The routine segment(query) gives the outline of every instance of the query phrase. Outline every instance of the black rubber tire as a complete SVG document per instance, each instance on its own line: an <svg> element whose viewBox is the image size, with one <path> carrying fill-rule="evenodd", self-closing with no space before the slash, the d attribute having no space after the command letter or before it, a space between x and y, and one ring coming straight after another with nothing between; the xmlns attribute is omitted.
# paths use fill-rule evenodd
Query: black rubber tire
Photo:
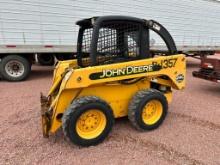
<svg viewBox="0 0 220 165"><path fill-rule="evenodd" d="M41 65L46 66L50 66L54 65L55 61L54 56L51 54L38 54L37 57L38 63Z"/></svg>
<svg viewBox="0 0 220 165"><path fill-rule="evenodd" d="M4 79L8 81L21 81L26 79L29 75L31 71L31 63L28 61L29 60L21 56L17 55L9 55L7 56L6 56L1 60L0 65L0 71L3 78ZM12 60L14 60L18 61L23 64L24 68L24 72L21 76L17 77L14 77L8 74L7 73L5 69L6 64Z"/></svg>
<svg viewBox="0 0 220 165"><path fill-rule="evenodd" d="M163 93L155 89L149 89L145 90L142 90L137 92L132 99L129 105L128 112L128 117L130 121L135 128L139 130L152 130L157 128L161 125L165 118L167 114L168 107L168 103L166 98ZM161 102L163 108L161 117L160 118L157 122L151 125L146 125L142 119L142 114L144 106L148 103L147 102L151 101L152 100L157 100Z"/></svg>
<svg viewBox="0 0 220 165"><path fill-rule="evenodd" d="M95 96L86 96L77 99L73 101L69 107L65 112L63 115L62 120L62 126L64 134L71 142L77 145L83 146L87 146L96 145L102 142L108 135L112 129L112 128L114 124L114 117L113 112L111 108L106 102L99 98ZM106 126L102 133L97 137L93 139L85 139L79 136L76 130L76 124L77 120L80 116L83 113L91 109L97 109L103 112L106 117L107 121Z"/></svg>

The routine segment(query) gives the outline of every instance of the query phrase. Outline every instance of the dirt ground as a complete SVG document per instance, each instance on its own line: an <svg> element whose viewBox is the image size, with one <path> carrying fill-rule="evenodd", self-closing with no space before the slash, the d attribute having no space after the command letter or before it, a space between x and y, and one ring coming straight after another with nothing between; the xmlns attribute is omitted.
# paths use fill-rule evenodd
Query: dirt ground
<svg viewBox="0 0 220 165"><path fill-rule="evenodd" d="M61 131L48 139L43 138L41 132L39 95L41 91L45 93L50 89L53 68L49 67L44 67L34 66L31 76L27 81L15 83L11 83L4 81L0 81L0 164L83 164L151 164L168 164L199 164L220 165L220 84L193 78L190 73L198 68L199 61L188 59L187 74L187 86L185 90L181 91L175 91L173 101L169 107L169 113L164 123L159 129L148 132L141 132L134 130L126 118L117 120L112 132L108 138L102 143L96 146L85 148L81 148L71 144L65 140Z"/></svg>

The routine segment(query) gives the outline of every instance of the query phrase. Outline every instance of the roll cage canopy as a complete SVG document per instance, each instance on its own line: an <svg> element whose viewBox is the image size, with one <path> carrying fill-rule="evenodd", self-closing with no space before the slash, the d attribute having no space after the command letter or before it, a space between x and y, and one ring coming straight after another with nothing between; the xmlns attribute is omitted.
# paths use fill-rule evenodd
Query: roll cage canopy
<svg viewBox="0 0 220 165"><path fill-rule="evenodd" d="M169 55L173 55L177 53L176 46L172 37L168 31L159 23L153 20L148 20L125 16L103 16L99 17L94 17L77 21L76 24L80 26L78 37L77 50L77 57L79 66L83 67L90 66L99 65L124 61L138 60L139 59L150 58L149 33L149 29L150 29L157 33L164 41L168 49Z"/></svg>

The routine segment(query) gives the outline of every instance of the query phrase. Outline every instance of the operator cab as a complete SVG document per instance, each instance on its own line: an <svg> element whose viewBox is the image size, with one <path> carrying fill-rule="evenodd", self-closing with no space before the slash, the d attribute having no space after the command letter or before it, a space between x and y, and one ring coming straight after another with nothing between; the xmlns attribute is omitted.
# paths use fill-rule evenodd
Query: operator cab
<svg viewBox="0 0 220 165"><path fill-rule="evenodd" d="M148 21L146 20L133 17L121 16L104 16L100 17L95 17L78 21L76 24L80 26L78 37L77 52L78 66L83 67L101 65L122 62L130 61L148 58L152 57L149 46L149 28L157 33L158 33L165 42L169 52L169 55L176 54L177 50L174 42L171 36L167 30L163 26L156 22L152 20Z"/></svg>

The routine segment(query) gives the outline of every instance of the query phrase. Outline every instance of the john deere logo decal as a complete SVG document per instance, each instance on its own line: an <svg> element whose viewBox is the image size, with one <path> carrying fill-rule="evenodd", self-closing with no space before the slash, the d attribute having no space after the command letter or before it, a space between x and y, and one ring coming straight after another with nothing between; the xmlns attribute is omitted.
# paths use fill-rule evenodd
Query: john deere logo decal
<svg viewBox="0 0 220 165"><path fill-rule="evenodd" d="M176 80L179 84L180 83L184 80L184 75L183 74L179 74L178 76L177 74Z"/></svg>
<svg viewBox="0 0 220 165"><path fill-rule="evenodd" d="M161 66L157 65L149 64L151 65L135 66L129 66L124 68L114 69L103 70L102 72L94 73L90 75L90 79L94 80L99 79L114 77L127 75L143 73L155 71L157 71L161 69Z"/></svg>
<svg viewBox="0 0 220 165"><path fill-rule="evenodd" d="M177 60L177 58L169 58L171 59L167 59L156 62L152 62L152 64L139 66L128 66L124 68L112 69L103 70L102 72L94 73L93 73L88 77L92 80L96 80L99 79L115 77L120 76L135 74L137 74L149 72L158 71L162 69L165 69L175 67ZM178 78L180 82L181 80L181 76Z"/></svg>

